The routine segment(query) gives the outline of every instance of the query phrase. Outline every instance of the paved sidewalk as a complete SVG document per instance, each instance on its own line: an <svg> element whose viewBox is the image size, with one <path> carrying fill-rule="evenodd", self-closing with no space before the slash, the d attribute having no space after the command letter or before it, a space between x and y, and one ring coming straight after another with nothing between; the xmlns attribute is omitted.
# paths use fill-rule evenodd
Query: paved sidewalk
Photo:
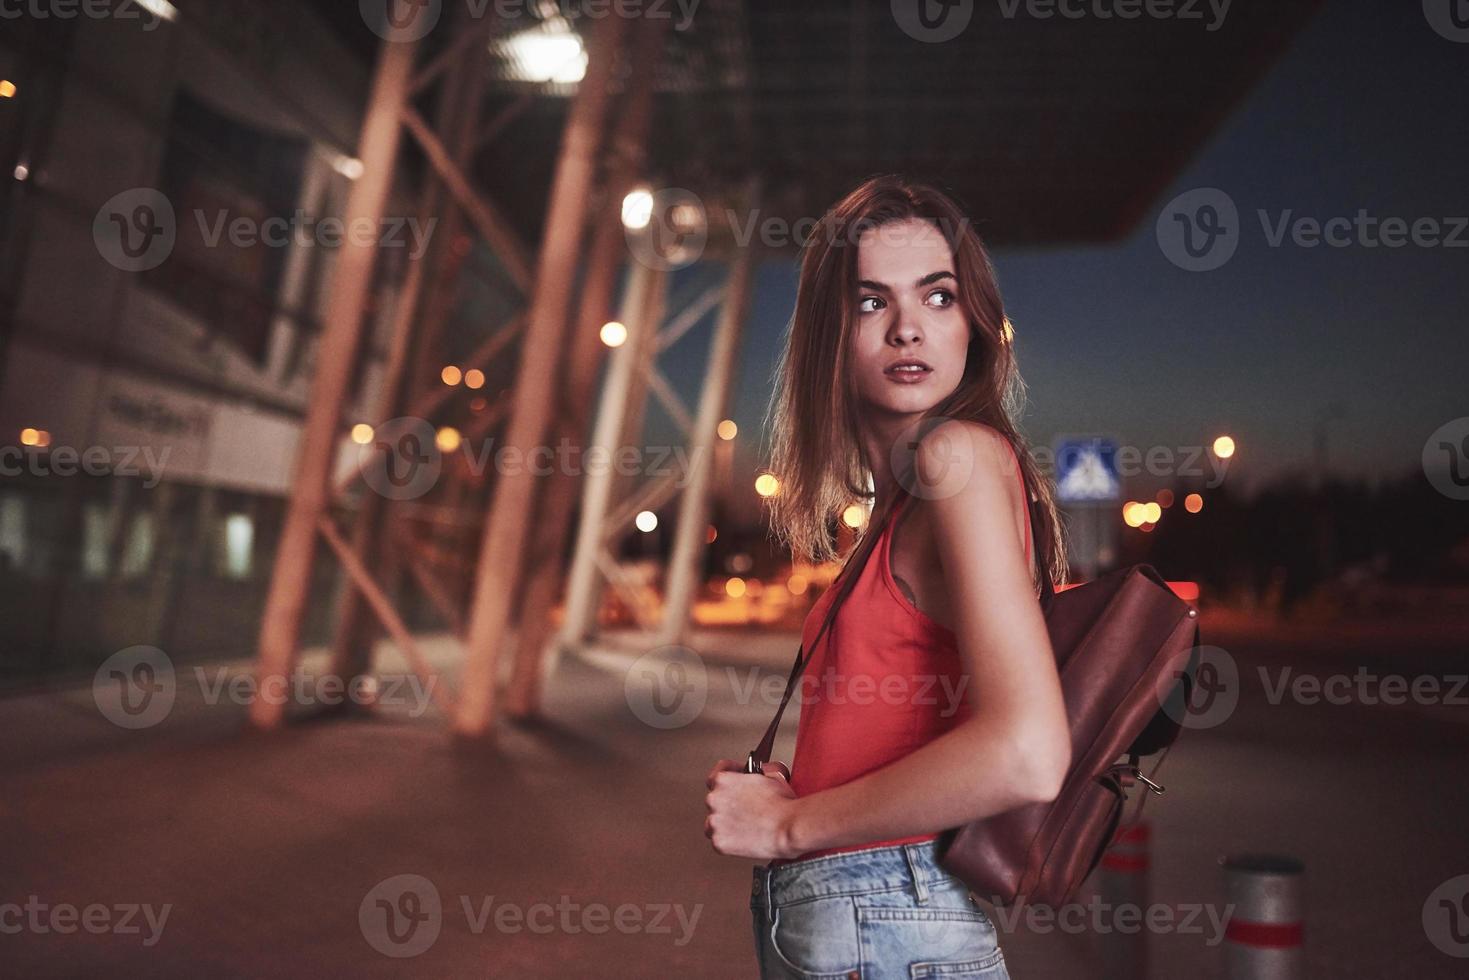
<svg viewBox="0 0 1469 980"><path fill-rule="evenodd" d="M755 669L783 678L795 645L790 635L712 633L700 638L708 700L688 724L662 730L639 719L649 705L626 681L639 649L564 659L549 688L548 722L528 728L505 726L494 747L457 744L433 709L415 718L404 705L364 718L304 721L270 737L243 731L243 705L207 702L187 665L179 665L178 701L164 722L143 731L122 731L100 716L89 688L0 700L6 792L0 804L0 902L119 906L169 907L159 933L139 914L140 933L55 932L45 924L0 936L5 975L181 977L751 977L754 969L747 905L751 862L715 855L702 835L704 774L716 758L741 756L764 726L772 705L740 696ZM1310 975L1335 978L1454 977L1461 965L1429 946L1419 921L1423 900L1441 880L1469 871L1464 825L1466 729L1417 715L1281 708L1247 695L1228 725L1188 734L1166 764L1167 798L1149 806L1154 823L1155 902L1179 906L1221 902L1217 857L1233 850L1283 850L1308 862ZM1001 935L1016 980L1096 977L1095 936L1018 930ZM1218 978L1221 956L1206 934L1155 936L1154 977ZM427 880L441 903L438 935L412 958L393 958L373 946L408 952L427 932L399 946L384 938L384 908L424 917L431 912ZM453 687L453 644L439 638L425 644ZM776 756L790 759L795 716L787 718ZM402 874L422 901L417 907L391 879ZM1361 738L1368 722L1387 726L1382 740ZM384 672L401 669L385 651Z"/></svg>

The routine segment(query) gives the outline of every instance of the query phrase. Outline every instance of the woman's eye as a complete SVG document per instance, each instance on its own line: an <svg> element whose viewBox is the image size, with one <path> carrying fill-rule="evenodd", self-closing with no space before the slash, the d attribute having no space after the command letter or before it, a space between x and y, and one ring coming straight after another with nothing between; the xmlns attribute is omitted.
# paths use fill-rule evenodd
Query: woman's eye
<svg viewBox="0 0 1469 980"><path fill-rule="evenodd" d="M928 299L931 305L937 306L941 308L951 306L954 301L954 295L950 290L944 289L938 289L929 294Z"/></svg>
<svg viewBox="0 0 1469 980"><path fill-rule="evenodd" d="M883 302L880 298L873 296L866 296L859 299L859 312L866 313L874 312L884 306Z"/></svg>

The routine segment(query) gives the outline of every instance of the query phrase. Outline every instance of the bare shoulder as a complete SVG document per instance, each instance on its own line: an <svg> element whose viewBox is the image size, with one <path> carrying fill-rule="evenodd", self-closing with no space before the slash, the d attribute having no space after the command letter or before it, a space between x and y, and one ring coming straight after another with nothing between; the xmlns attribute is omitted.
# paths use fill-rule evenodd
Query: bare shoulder
<svg viewBox="0 0 1469 980"><path fill-rule="evenodd" d="M946 420L924 435L916 447L914 464L920 495L934 501L956 498L971 501L978 499L1007 501L1013 496L1019 501L1019 487L1015 477L1015 457L1009 441L999 431L984 423L966 420Z"/></svg>

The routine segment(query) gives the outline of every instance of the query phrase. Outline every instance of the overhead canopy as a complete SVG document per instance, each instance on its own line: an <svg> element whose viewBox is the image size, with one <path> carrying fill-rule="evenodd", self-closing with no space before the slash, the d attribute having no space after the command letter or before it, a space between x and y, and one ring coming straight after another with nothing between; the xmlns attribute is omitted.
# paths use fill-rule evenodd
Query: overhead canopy
<svg viewBox="0 0 1469 980"><path fill-rule="evenodd" d="M752 170L766 177L766 215L793 221L814 218L864 176L893 170L941 182L961 199L993 245L1109 242L1127 234L1232 108L1238 104L1319 5L1319 0L1276 0L1268 4L1229 4L1222 19L1208 0L1153 4L1124 0L1072 0L1028 6L1059 11L1049 19L1032 16L1023 0L970 3L969 22L951 38L925 42L923 25L900 25L891 0L701 0L686 23L677 2L640 5L669 13L676 29L669 32L650 156L655 182L690 189L714 204L728 200ZM477 175L528 241L537 238L570 85L529 81L501 44L490 57L489 119L530 93L539 93L481 153ZM954 6L938 36L957 27L963 3ZM1174 11L1172 18L1148 17L1150 6ZM569 25L584 31L597 22L583 16ZM1125 20L1115 13L1136 8L1142 15ZM1060 6L1084 16L1062 16Z"/></svg>

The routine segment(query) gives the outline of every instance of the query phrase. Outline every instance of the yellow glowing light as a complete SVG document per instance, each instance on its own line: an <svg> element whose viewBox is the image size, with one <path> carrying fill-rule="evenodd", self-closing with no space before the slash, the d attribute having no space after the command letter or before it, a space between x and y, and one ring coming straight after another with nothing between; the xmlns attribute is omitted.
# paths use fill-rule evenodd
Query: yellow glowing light
<svg viewBox="0 0 1469 980"><path fill-rule="evenodd" d="M635 526L641 531L645 533L653 531L657 527L658 523L657 515L653 512L648 510L643 510L638 513L635 518Z"/></svg>
<svg viewBox="0 0 1469 980"><path fill-rule="evenodd" d="M604 345L610 348L618 348L626 341L628 333L625 325L617 321L609 321L600 328L599 336Z"/></svg>
<svg viewBox="0 0 1469 980"><path fill-rule="evenodd" d="M31 446L35 446L39 444L40 440L40 434L39 430L29 427L21 429L20 438L22 445Z"/></svg>
<svg viewBox="0 0 1469 980"><path fill-rule="evenodd" d="M778 495L780 487L778 479L773 475L765 472L756 478L755 485L756 492L762 497L768 498Z"/></svg>
<svg viewBox="0 0 1469 980"><path fill-rule="evenodd" d="M628 193L623 199L621 211L621 218L625 228L632 230L642 230L650 223L654 206L653 194L645 188L639 188Z"/></svg>
<svg viewBox="0 0 1469 980"><path fill-rule="evenodd" d="M865 508L858 504L853 504L845 508L841 516L842 522L847 526L854 529L859 529L865 524L867 515Z"/></svg>
<svg viewBox="0 0 1469 980"><path fill-rule="evenodd" d="M1145 524L1156 524L1161 518L1161 506L1156 502L1150 502L1142 505L1143 519Z"/></svg>
<svg viewBox="0 0 1469 980"><path fill-rule="evenodd" d="M1146 519L1143 505L1136 501L1128 501L1122 508L1123 521L1130 527L1140 527Z"/></svg>
<svg viewBox="0 0 1469 980"><path fill-rule="evenodd" d="M1213 451L1217 458L1224 459L1232 458L1236 450L1236 445L1234 439L1227 435L1217 437L1213 444Z"/></svg>
<svg viewBox="0 0 1469 980"><path fill-rule="evenodd" d="M441 372L441 378L444 384L451 387L459 384L463 378L463 374L458 366L452 365L446 365Z"/></svg>
<svg viewBox="0 0 1469 980"><path fill-rule="evenodd" d="M7 79L5 80L0 80L0 98L13 98L17 93L17 86L11 81Z"/></svg>
<svg viewBox="0 0 1469 980"><path fill-rule="evenodd" d="M790 593L794 595L802 595L808 590L809 583L806 577L800 574L792 574L788 579L786 585Z"/></svg>
<svg viewBox="0 0 1469 980"><path fill-rule="evenodd" d="M742 578L736 577L732 577L725 582L725 591L728 596L732 598L739 598L745 595L746 591L746 583Z"/></svg>
<svg viewBox="0 0 1469 980"><path fill-rule="evenodd" d="M1184 505L1187 512L1195 514L1201 512L1204 505L1204 501L1201 495L1197 493L1191 493L1185 498Z"/></svg>
<svg viewBox="0 0 1469 980"><path fill-rule="evenodd" d="M724 419L717 425L717 433L720 438L726 441L733 440L736 436L738 432L738 425L732 420L728 419Z"/></svg>
<svg viewBox="0 0 1469 980"><path fill-rule="evenodd" d="M470 369L464 373L463 379L466 386L471 389L479 389L483 387L485 383L485 376L482 370L476 369Z"/></svg>
<svg viewBox="0 0 1469 980"><path fill-rule="evenodd" d="M436 445L441 452L449 453L458 449L462 441L462 434L453 427L446 426L439 429L436 434L435 441Z"/></svg>
<svg viewBox="0 0 1469 980"><path fill-rule="evenodd" d="M353 442L359 445L364 445L368 444L372 441L374 434L374 430L372 426L365 423L359 423L354 425L351 431L351 437Z"/></svg>

